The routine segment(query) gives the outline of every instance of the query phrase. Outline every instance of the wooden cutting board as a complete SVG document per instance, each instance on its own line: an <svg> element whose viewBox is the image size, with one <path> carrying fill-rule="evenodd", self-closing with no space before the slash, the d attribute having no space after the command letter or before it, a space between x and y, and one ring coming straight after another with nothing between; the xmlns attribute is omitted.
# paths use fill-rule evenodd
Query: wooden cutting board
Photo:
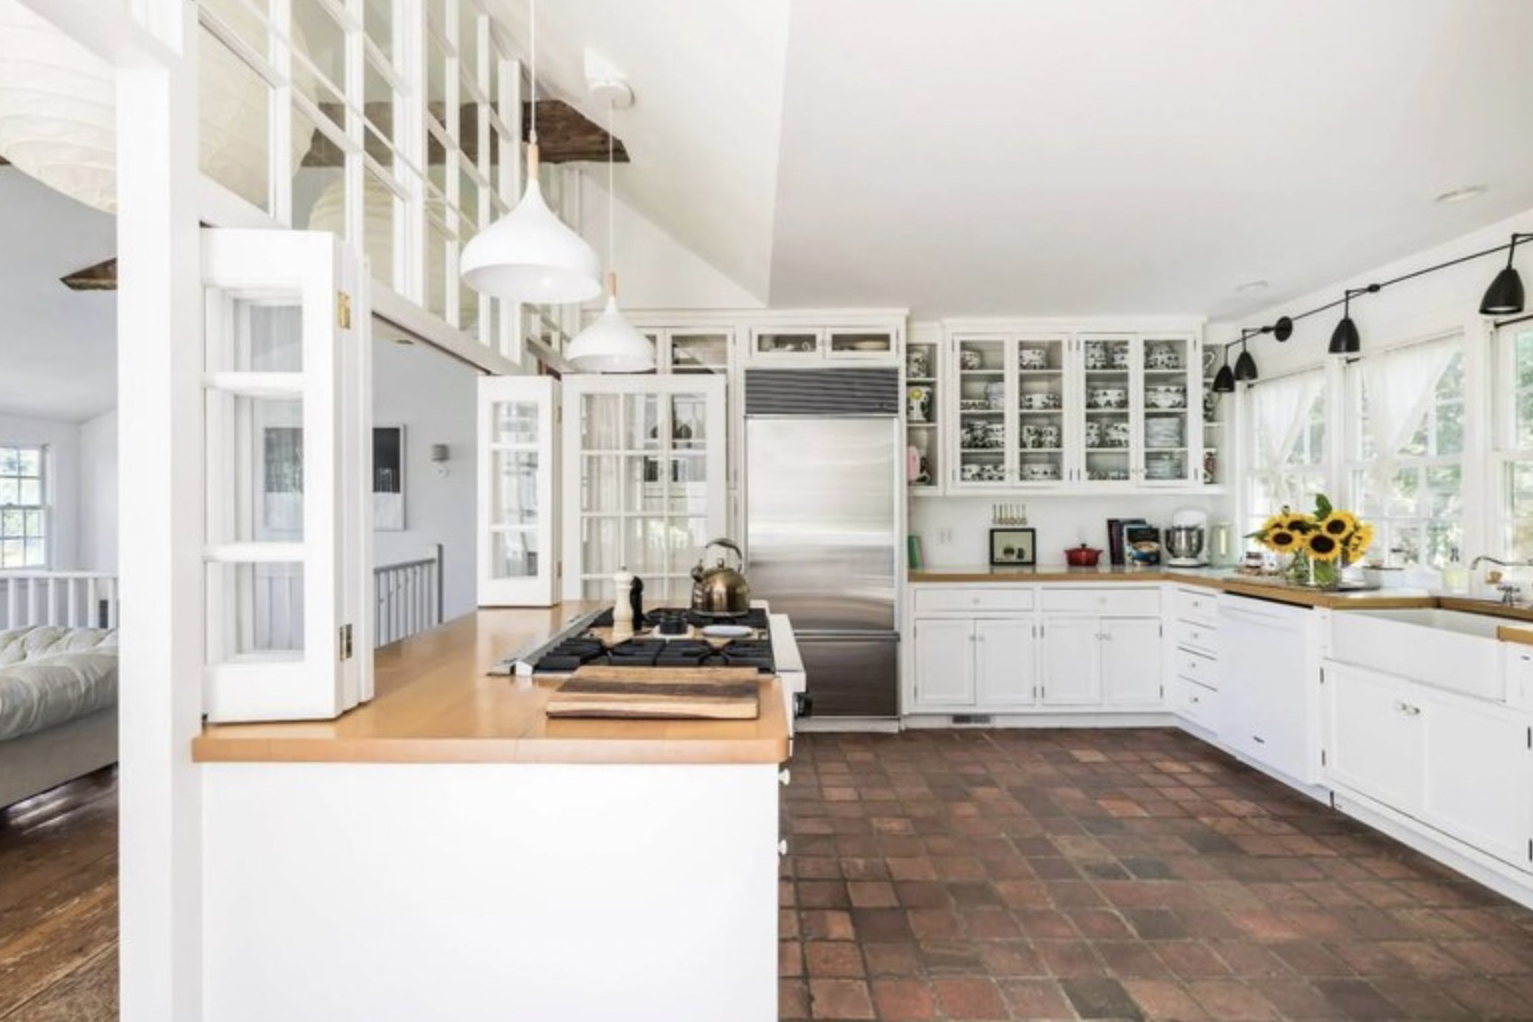
<svg viewBox="0 0 1533 1022"><path fill-rule="evenodd" d="M623 718L636 719L706 719L747 720L759 717L759 673L748 667L683 668L583 666L552 691L545 709L549 717Z"/></svg>

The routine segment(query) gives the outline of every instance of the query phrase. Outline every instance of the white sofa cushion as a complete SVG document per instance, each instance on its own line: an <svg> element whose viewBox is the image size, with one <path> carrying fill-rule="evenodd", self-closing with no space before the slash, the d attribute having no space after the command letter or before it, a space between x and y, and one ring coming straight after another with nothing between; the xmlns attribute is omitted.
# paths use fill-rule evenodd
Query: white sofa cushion
<svg viewBox="0 0 1533 1022"><path fill-rule="evenodd" d="M32 733L116 704L117 695L117 651L115 630L36 626L0 631L0 741Z"/></svg>

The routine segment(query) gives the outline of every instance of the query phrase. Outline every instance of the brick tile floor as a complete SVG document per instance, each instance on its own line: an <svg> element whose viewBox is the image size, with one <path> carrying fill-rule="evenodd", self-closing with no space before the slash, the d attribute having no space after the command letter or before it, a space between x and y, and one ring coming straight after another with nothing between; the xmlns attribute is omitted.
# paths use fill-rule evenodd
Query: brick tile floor
<svg viewBox="0 0 1533 1022"><path fill-rule="evenodd" d="M783 805L790 853L783 861L780 986L782 1019L1100 1020L1243 1022L1247 1020L1533 1020L1533 913L1174 730L1047 731L920 731L894 735L801 735Z"/></svg>

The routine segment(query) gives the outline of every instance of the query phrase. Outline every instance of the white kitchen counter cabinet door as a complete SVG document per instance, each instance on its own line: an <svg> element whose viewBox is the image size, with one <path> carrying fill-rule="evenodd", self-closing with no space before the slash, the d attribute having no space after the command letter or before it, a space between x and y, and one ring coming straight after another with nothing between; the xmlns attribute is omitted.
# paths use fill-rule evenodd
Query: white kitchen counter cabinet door
<svg viewBox="0 0 1533 1022"><path fill-rule="evenodd" d="M728 511L726 397L725 377L702 373L669 375L571 375L563 381L562 592L565 599L612 599L614 574L623 568L644 579L646 606L689 602L692 570L708 541L726 535Z"/></svg>
<svg viewBox="0 0 1533 1022"><path fill-rule="evenodd" d="M372 619L371 486L370 315L366 285L354 256L329 232L212 229L202 231L206 319L204 350L206 489L204 714L215 722L333 718L372 696Z"/></svg>
<svg viewBox="0 0 1533 1022"><path fill-rule="evenodd" d="M478 438L477 534L478 602L480 606L550 606L558 601L555 495L559 468L559 445L555 424L560 383L549 376L497 376L479 378L477 418Z"/></svg>
<svg viewBox="0 0 1533 1022"><path fill-rule="evenodd" d="M916 668L915 698L918 705L929 708L966 708L975 706L976 631L973 620L955 619L919 619L914 624L914 653Z"/></svg>
<svg viewBox="0 0 1533 1022"><path fill-rule="evenodd" d="M1161 656L1161 627L1158 619L1123 618L1103 618L1100 623L1102 636L1100 652L1103 702L1109 707L1130 706L1154 706L1162 703Z"/></svg>
<svg viewBox="0 0 1533 1022"><path fill-rule="evenodd" d="M975 656L976 700L978 705L986 709L1006 709L1032 706L1036 700L1036 646L1034 626L1031 620L1003 619L982 619L974 622L976 652Z"/></svg>
<svg viewBox="0 0 1533 1022"><path fill-rule="evenodd" d="M1417 816L1421 810L1424 762L1423 730L1419 725L1419 709L1402 694L1404 680L1347 664L1325 663L1326 720L1325 736L1326 774L1333 781L1409 815Z"/></svg>
<svg viewBox="0 0 1533 1022"><path fill-rule="evenodd" d="M1533 835L1533 738L1527 718L1502 706L1430 691L1416 685L1408 701L1421 709L1416 721L1422 730L1424 789L1422 799L1423 820L1483 851L1525 870L1533 869L1529 842Z"/></svg>
<svg viewBox="0 0 1533 1022"><path fill-rule="evenodd" d="M1051 615L1043 624L1042 648L1041 703L1052 706L1083 706L1100 704L1102 698L1101 681L1101 621L1095 616L1072 617Z"/></svg>

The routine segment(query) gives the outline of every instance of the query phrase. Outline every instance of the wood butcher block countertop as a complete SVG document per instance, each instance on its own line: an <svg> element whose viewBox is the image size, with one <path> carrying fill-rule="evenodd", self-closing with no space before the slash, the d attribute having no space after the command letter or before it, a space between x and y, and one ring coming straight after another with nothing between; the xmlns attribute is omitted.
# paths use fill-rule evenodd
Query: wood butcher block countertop
<svg viewBox="0 0 1533 1022"><path fill-rule="evenodd" d="M1015 584L1069 582L1100 583L1172 583L1210 588L1290 604L1333 609L1388 609L1430 607L1437 605L1437 597L1424 590L1397 589L1344 592L1317 590L1296 586L1271 577L1241 575L1227 569L1180 569L1161 566L1132 567L1120 566L1101 566L1084 568L1054 565L1034 567L965 567L924 569L908 573L910 583L1011 583Z"/></svg>
<svg viewBox="0 0 1533 1022"><path fill-rule="evenodd" d="M550 609L483 609L376 651L374 699L333 721L208 725L193 744L194 759L201 762L551 763L570 764L774 764L788 760L789 729L779 682L773 676L760 681L760 716L753 720L659 720L549 719L543 710L553 685L548 681L487 674L492 665L555 634L587 606L570 602Z"/></svg>

